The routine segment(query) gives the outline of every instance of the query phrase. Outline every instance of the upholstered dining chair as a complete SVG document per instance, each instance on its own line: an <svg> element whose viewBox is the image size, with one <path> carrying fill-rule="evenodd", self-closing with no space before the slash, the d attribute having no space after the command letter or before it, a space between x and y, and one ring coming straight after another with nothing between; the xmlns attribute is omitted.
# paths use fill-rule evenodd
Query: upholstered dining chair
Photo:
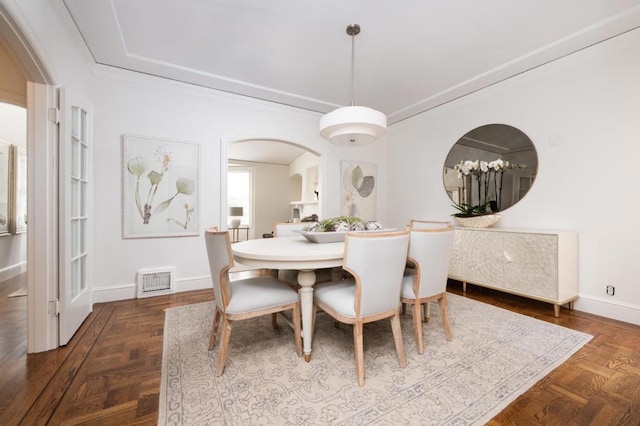
<svg viewBox="0 0 640 426"><path fill-rule="evenodd" d="M413 305L413 313L414 329L418 353L424 354L424 346L422 324L423 318L421 306L425 305L424 322L428 321L428 308L430 301L437 300L439 304L443 326L448 340L452 340L452 335L448 315L446 289L450 259L452 251L454 235L454 230L451 224L445 225L441 222L434 222L434 226L430 227L423 220L418 226L410 229L410 242L408 262L412 267L406 269L402 284L401 299L402 305L409 304Z"/></svg>
<svg viewBox="0 0 640 426"><path fill-rule="evenodd" d="M220 376L224 370L233 321L253 318L264 315L272 314L292 310L291 320L294 332L295 346L298 356L302 355L301 322L301 307L298 293L288 285L269 275L264 275L258 277L229 281L229 271L234 264L228 231L219 231L215 228L210 228L205 230L205 238L215 299L215 311L209 345L209 351L214 348L219 325L222 321L222 326L217 364L216 376Z"/></svg>
<svg viewBox="0 0 640 426"><path fill-rule="evenodd" d="M281 238L284 237L295 237L301 235L296 231L302 231L308 223L300 222L295 222L291 223L275 223L273 226L273 236Z"/></svg>
<svg viewBox="0 0 640 426"><path fill-rule="evenodd" d="M403 368L407 365L403 346L399 312L399 299L409 242L409 231L378 232L377 233L349 232L345 237L343 268L352 274L353 278L316 284L314 288L314 305L327 313L336 320L353 326L357 380L359 386L364 386L364 369L363 324L383 319L390 318L399 365Z"/></svg>
<svg viewBox="0 0 640 426"><path fill-rule="evenodd" d="M409 227L411 229L431 229L450 228L452 225L450 221L423 220L411 219Z"/></svg>

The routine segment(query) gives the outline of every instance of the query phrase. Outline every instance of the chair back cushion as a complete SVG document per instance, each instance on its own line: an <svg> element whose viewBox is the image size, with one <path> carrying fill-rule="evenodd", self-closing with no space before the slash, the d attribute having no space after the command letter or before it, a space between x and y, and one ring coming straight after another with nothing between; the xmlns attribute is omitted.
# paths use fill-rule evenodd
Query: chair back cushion
<svg viewBox="0 0 640 426"><path fill-rule="evenodd" d="M389 311L398 307L403 274L406 264L409 241L409 231L398 231L394 232L377 232L373 233L357 232L350 232L345 235L345 258L342 266L355 276L356 282L356 295L355 306L356 316L362 317Z"/></svg>
<svg viewBox="0 0 640 426"><path fill-rule="evenodd" d="M278 223L274 224L273 235L275 237L281 238L284 237L298 237L301 235L297 231L301 231L309 223L300 222L296 223Z"/></svg>
<svg viewBox="0 0 640 426"><path fill-rule="evenodd" d="M215 299L215 302L220 310L224 310L229 300L228 281L228 271L233 265L233 259L230 245L229 234L227 231L219 231L212 229L205 230L205 239L212 281Z"/></svg>
<svg viewBox="0 0 640 426"><path fill-rule="evenodd" d="M454 236L454 230L451 226L447 228L431 229L415 229L411 230L411 235L409 251L409 257L416 265L415 274L419 276L418 287L416 296L421 298L426 297L444 292L446 288Z"/></svg>

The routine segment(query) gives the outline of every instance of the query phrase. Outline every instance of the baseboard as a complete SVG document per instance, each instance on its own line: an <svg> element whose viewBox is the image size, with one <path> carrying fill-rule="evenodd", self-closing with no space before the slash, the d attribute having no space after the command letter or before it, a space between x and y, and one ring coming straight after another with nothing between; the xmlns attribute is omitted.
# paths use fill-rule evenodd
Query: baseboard
<svg viewBox="0 0 640 426"><path fill-rule="evenodd" d="M640 325L640 306L630 304L617 301L613 301L591 296L580 295L580 296L574 303L574 308L577 310L633 324Z"/></svg>
<svg viewBox="0 0 640 426"><path fill-rule="evenodd" d="M0 282L3 282L18 275L27 271L27 263L28 262L25 261L0 269Z"/></svg>
<svg viewBox="0 0 640 426"><path fill-rule="evenodd" d="M114 285L114 286L94 288L93 299L94 303L102 303L123 300L135 299L137 296L137 288L135 283L130 284ZM200 277L192 277L180 279L176 279L174 283L176 293L197 290L212 288L211 280L210 276L204 276Z"/></svg>

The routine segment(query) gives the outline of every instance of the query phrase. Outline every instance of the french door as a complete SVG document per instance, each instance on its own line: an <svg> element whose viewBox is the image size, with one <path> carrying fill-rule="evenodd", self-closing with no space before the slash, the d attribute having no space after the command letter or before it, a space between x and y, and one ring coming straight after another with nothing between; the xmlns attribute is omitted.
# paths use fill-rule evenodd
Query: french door
<svg viewBox="0 0 640 426"><path fill-rule="evenodd" d="M60 229L59 242L60 246L59 281L59 344L65 346L92 310L92 286L89 273L91 258L90 253L89 228L91 224L90 212L91 164L91 114L88 105L80 96L65 89L60 89L59 184Z"/></svg>

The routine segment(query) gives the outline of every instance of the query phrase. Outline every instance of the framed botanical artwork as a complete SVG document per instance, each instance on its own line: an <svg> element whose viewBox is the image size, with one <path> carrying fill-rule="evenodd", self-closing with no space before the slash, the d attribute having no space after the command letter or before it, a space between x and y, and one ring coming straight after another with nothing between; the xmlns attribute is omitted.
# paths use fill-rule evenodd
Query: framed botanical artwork
<svg viewBox="0 0 640 426"><path fill-rule="evenodd" d="M341 179L342 183L341 196L341 214L347 216L354 216L366 221L372 220L376 220L376 164L348 161L341 161Z"/></svg>
<svg viewBox="0 0 640 426"><path fill-rule="evenodd" d="M171 237L199 235L198 213L199 209L199 144L140 136L123 135L123 238Z"/></svg>
<svg viewBox="0 0 640 426"><path fill-rule="evenodd" d="M11 150L10 174L11 178L10 187L10 212L9 229L12 234L17 234L26 232L27 228L27 152L25 148L12 145Z"/></svg>
<svg viewBox="0 0 640 426"><path fill-rule="evenodd" d="M10 169L11 145L0 140L0 236L10 234Z"/></svg>

